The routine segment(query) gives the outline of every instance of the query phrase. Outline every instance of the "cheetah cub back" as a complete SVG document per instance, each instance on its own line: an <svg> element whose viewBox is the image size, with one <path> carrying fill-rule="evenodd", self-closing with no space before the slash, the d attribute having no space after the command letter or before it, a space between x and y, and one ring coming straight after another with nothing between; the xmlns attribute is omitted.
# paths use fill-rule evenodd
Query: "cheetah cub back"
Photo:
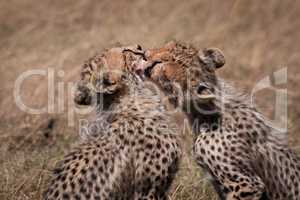
<svg viewBox="0 0 300 200"><path fill-rule="evenodd" d="M125 48L114 48L92 58L83 65L80 82L74 100L81 105L87 105L94 104L98 114L96 120L89 122L92 128L88 128L87 139L65 156L55 169L52 180L47 191L44 199L50 200L59 199L75 199L110 200L115 199L134 200L154 199L158 200L167 198L167 193L178 167L181 152L178 141L177 129L167 128L174 124L172 118L166 114L158 96L145 86L133 72L134 66L144 61L144 56L140 46Z"/></svg>
<svg viewBox="0 0 300 200"><path fill-rule="evenodd" d="M143 65L144 74L161 87L169 97L170 101L176 106L181 106L188 118L195 134L194 146L193 151L198 164L213 177L213 184L221 199L252 200L270 199L275 200L300 200L300 158L294 151L290 149L278 132L269 124L253 105L249 103L248 98L240 94L222 80L216 76L215 71L225 64L225 59L221 51L213 48L200 51L190 46L172 42L160 48L152 49L146 52L147 63Z"/></svg>

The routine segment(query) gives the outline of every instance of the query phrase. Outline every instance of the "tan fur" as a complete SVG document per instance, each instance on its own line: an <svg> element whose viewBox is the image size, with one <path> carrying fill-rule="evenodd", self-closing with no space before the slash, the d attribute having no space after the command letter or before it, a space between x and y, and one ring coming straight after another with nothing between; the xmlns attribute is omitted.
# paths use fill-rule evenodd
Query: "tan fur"
<svg viewBox="0 0 300 200"><path fill-rule="evenodd" d="M93 97L100 93L104 94L103 103L107 105L100 109L97 104L98 117L89 123L93 127L91 136L83 143L66 155L56 169L44 199L49 200L60 199L125 200L146 200L151 199L158 200L167 198L167 193L177 170L181 153L178 140L178 130L171 128L174 123L162 105L158 96L140 82L130 70L135 68L135 64L142 62L143 58L139 48L115 48L108 51L91 59L83 66L81 84L75 96L75 101L80 104L89 104L93 102L82 101L88 96ZM117 70L122 73L115 74L112 70ZM91 78L96 75L95 79Z"/></svg>
<svg viewBox="0 0 300 200"><path fill-rule="evenodd" d="M182 107L189 119L195 133L194 148L194 155L198 164L213 177L213 183L221 199L234 200L300 200L300 157L284 143L273 128L267 123L253 105L229 87L216 76L215 71L225 64L225 59L221 51L215 48L197 52L194 47L173 42L171 46L169 44L161 48L150 50L146 53L149 63L157 63L147 75L165 91L174 105L178 105L178 100L183 98L183 105L191 105ZM180 86L183 91L184 98L174 89L176 84ZM202 98L208 94L214 97L208 99ZM152 66L148 64L145 68L147 72L147 66ZM196 109L197 107L203 110Z"/></svg>

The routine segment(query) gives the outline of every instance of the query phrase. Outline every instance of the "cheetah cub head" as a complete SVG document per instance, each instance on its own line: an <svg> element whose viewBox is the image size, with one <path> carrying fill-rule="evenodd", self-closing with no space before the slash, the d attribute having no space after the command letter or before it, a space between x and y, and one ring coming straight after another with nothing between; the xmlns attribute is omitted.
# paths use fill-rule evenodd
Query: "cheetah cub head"
<svg viewBox="0 0 300 200"><path fill-rule="evenodd" d="M145 61L144 53L140 45L136 45L128 47L120 47L114 48L107 50L103 53L95 56L86 61L83 65L81 71L81 77L79 82L78 82L74 97L75 103L79 105L97 105L101 104L102 108L106 109L113 103L122 95L128 91L128 84L139 81L139 77L135 75L134 70L135 72L136 65L141 65L141 63Z"/></svg>
<svg viewBox="0 0 300 200"><path fill-rule="evenodd" d="M215 72L218 68L222 67L225 63L225 59L223 54L220 50L213 48L205 49L199 51L193 47L175 42L170 42L160 48L147 50L145 54L147 60L146 65L143 66L144 75L159 85L167 95L171 103L172 103L176 106L180 106L185 110L193 111L197 107L201 107L201 109L209 109L213 104L216 97L216 93L215 89L217 84L217 78Z"/></svg>

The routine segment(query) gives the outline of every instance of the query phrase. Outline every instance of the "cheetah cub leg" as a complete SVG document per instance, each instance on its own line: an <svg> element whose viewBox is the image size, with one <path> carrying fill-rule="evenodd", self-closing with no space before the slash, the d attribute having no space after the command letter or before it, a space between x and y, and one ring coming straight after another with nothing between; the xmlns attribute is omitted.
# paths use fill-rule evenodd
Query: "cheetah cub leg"
<svg viewBox="0 0 300 200"><path fill-rule="evenodd" d="M235 191L230 191L227 196L226 199L227 200L261 200L263 195L264 189L264 187L262 183L259 183L255 181L251 182L231 183L230 185L231 189L233 187ZM253 182L254 184L256 186L253 186Z"/></svg>
<svg viewBox="0 0 300 200"><path fill-rule="evenodd" d="M194 146L194 156L198 164L204 168L214 179L214 185L221 199L232 200L261 200L265 191L265 185L260 177L256 173L251 164L251 156L245 148L241 147L233 149L234 144L221 144L217 142L215 136L213 137L208 136L204 139L201 135L196 139ZM227 145L232 148L227 150L222 150L225 146L223 145ZM215 146L211 144L219 144Z"/></svg>
<svg viewBox="0 0 300 200"><path fill-rule="evenodd" d="M262 200L263 195L265 191L265 186L261 179L253 174L248 172L244 169L237 171L237 168L234 166L228 166L229 170L230 171L224 171L218 174L213 174L214 178L216 178L218 183L222 185L219 185L220 190L219 191L219 195L221 199L232 200ZM230 169L231 167L232 171Z"/></svg>

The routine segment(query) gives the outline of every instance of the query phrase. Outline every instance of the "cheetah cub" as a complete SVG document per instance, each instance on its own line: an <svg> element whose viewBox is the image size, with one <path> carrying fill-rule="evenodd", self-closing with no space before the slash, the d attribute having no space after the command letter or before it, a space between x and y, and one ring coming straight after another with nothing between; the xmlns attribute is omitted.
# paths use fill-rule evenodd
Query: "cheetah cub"
<svg viewBox="0 0 300 200"><path fill-rule="evenodd" d="M216 76L215 71L226 63L224 57L219 49L207 49L203 51L199 51L192 47L174 42L170 42L161 48L148 50L145 55L149 62L142 67L146 76L159 85L165 92L173 104L182 107L188 118L195 134L193 151L198 164L213 177L213 184L221 199L232 200L300 200L300 160L298 155L287 146L280 133L270 126L267 121L245 97L237 92Z"/></svg>
<svg viewBox="0 0 300 200"><path fill-rule="evenodd" d="M158 96L150 89L133 73L134 65L144 62L144 55L140 46L124 48L113 48L100 55L93 57L83 65L80 82L75 97L75 103L82 105L89 105L95 103L97 111L97 119L89 124L94 128L88 128L87 139L64 158L62 162L58 164L44 199L50 200L59 199L68 199L81 200L85 199L98 200L146 200L150 199L158 200L167 198L167 192L177 170L181 153L176 128L169 128L173 123L172 118L166 114L165 109L162 105Z"/></svg>

